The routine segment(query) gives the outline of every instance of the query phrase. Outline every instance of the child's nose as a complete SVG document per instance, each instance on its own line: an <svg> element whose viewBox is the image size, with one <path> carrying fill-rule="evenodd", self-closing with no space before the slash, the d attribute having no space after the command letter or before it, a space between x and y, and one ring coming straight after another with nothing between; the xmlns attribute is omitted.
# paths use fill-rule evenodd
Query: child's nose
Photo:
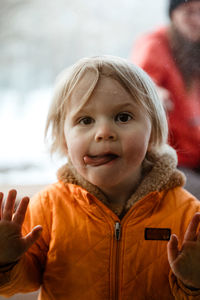
<svg viewBox="0 0 200 300"><path fill-rule="evenodd" d="M117 133L115 132L111 126L107 125L102 125L104 126L100 126L97 130L95 136L95 141L99 142L100 141L104 140L109 141L115 141L117 138Z"/></svg>

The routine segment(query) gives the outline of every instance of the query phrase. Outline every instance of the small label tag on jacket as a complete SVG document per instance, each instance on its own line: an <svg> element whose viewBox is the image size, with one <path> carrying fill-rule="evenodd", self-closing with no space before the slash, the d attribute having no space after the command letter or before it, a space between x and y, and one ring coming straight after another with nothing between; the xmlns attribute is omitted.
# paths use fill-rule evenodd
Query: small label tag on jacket
<svg viewBox="0 0 200 300"><path fill-rule="evenodd" d="M171 233L171 229L167 228L145 228L145 240L158 240L169 241L170 239Z"/></svg>

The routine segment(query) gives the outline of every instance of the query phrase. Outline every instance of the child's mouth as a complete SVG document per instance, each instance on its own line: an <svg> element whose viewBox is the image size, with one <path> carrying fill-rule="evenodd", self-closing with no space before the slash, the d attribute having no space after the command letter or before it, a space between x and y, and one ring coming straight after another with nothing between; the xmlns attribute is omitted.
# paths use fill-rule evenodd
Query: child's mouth
<svg viewBox="0 0 200 300"><path fill-rule="evenodd" d="M85 164L92 166L100 166L108 163L114 160L119 157L115 154L109 153L101 155L93 156L88 155L84 156L84 160Z"/></svg>

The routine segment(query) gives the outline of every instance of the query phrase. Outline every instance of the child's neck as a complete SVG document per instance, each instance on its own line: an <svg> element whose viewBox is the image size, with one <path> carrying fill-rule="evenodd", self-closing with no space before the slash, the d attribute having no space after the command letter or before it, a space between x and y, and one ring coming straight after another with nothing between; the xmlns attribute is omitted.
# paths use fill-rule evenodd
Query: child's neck
<svg viewBox="0 0 200 300"><path fill-rule="evenodd" d="M112 190L111 188L107 189L105 188L107 187L100 188L107 197L110 203L114 206L118 206L125 205L125 204L137 188L141 180L142 175L141 174L141 170L139 170L138 174L128 182L125 184L120 185L116 187L116 185Z"/></svg>

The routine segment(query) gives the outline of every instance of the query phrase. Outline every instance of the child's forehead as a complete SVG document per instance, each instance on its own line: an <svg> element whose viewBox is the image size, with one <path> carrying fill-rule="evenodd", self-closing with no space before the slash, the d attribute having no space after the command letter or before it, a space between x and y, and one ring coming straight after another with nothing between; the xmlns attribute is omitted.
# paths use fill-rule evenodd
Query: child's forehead
<svg viewBox="0 0 200 300"><path fill-rule="evenodd" d="M73 91L72 91L71 95L73 98L82 99L83 96L88 93L91 89L92 84L96 79L96 77L94 73L92 72L86 72L83 77L79 79L74 85Z"/></svg>
<svg viewBox="0 0 200 300"><path fill-rule="evenodd" d="M99 94L103 96L106 95L117 96L118 94L125 95L127 96L125 97L133 98L130 92L128 92L126 88L120 82L120 81L112 77L108 76L103 76L99 75L97 79L92 72L88 72L82 78L76 85L71 95L71 100L77 102L83 101L83 99L87 98L87 94L88 96L88 101L92 94L95 95Z"/></svg>
<svg viewBox="0 0 200 300"><path fill-rule="evenodd" d="M119 81L111 77L100 77L92 91L89 97L87 93L91 86L91 80L90 76L89 76L81 80L71 95L69 103L68 110L72 115L79 113L82 111L94 109L94 104L97 103L102 103L106 108L114 110L123 109L130 107L141 110L144 112L141 106L136 99L136 95L135 97L129 92L125 88Z"/></svg>

